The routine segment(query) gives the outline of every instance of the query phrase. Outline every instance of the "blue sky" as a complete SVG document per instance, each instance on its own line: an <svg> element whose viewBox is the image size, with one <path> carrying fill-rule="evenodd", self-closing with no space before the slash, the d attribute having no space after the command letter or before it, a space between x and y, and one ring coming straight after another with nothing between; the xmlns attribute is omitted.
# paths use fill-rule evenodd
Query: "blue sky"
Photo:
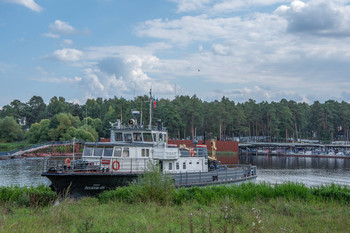
<svg viewBox="0 0 350 233"><path fill-rule="evenodd" d="M172 99L176 95L195 95L204 100L210 101L225 96L237 102L243 102L249 99L260 101L279 101L283 98L300 102L313 103L316 99L322 102L331 99L350 102L350 5L348 0L317 0L305 1L265 0L159 0L149 1L133 0L127 1L99 0L77 1L59 0L0 0L0 107L16 99L26 103L33 95L42 96L47 103L52 96L63 96L69 102L85 103L86 99L100 97L104 98L123 97L129 99L135 96L147 94L151 87L156 97Z"/></svg>

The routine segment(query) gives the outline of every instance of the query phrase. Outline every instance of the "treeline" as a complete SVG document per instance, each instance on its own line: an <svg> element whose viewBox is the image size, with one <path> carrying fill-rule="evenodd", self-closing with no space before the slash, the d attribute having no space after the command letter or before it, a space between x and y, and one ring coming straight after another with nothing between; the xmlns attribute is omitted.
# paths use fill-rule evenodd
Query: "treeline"
<svg viewBox="0 0 350 233"><path fill-rule="evenodd" d="M280 141L287 141L301 139L313 139L328 142L335 140L348 140L349 136L350 116L350 104L346 102L340 102L329 100L324 103L317 101L310 105L306 103L299 103L283 99L279 102L257 102L251 99L243 103L237 103L225 97L211 102L203 101L195 96L176 96L173 100L163 99L156 99L156 108L152 109L153 113L153 125L160 118L169 131L170 138L192 138L205 135L207 139L216 137L223 140L230 140L235 137L243 137L255 140ZM42 141L57 140L68 140L74 137L95 142L100 137L109 137L110 122L115 122L120 119L125 125L131 117L131 110L137 110L142 112L142 122L147 126L149 119L149 96L140 96L130 100L115 97L108 99L89 99L83 105L69 103L62 97L52 97L47 106L41 97L34 96L26 103L16 100L5 106L0 110L0 137L2 141L16 141L26 139L33 143Z"/></svg>

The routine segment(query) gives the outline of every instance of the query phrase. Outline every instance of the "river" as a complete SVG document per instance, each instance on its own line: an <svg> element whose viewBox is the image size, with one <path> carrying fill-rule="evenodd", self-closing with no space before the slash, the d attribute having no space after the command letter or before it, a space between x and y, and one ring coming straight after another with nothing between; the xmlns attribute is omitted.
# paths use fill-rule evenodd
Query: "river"
<svg viewBox="0 0 350 233"><path fill-rule="evenodd" d="M287 181L302 183L308 186L326 185L334 183L350 187L350 159L322 158L285 157L269 156L249 156L241 155L239 158L240 163L256 165L258 169L258 175L257 182L281 183ZM51 184L48 179L40 176L43 168L43 158L24 158L22 159L0 160L0 186L5 186L18 185L37 186L41 184L47 185Z"/></svg>

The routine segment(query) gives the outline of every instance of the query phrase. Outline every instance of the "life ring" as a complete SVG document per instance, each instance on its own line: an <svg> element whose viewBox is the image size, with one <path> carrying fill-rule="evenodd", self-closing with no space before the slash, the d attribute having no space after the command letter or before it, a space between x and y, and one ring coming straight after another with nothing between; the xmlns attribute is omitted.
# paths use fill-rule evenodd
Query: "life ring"
<svg viewBox="0 0 350 233"><path fill-rule="evenodd" d="M190 150L190 154L192 158L195 154L195 152L193 148L191 149Z"/></svg>
<svg viewBox="0 0 350 233"><path fill-rule="evenodd" d="M70 167L71 163L70 159L68 158L66 158L65 161L65 165L67 165L67 167Z"/></svg>
<svg viewBox="0 0 350 233"><path fill-rule="evenodd" d="M114 162L113 160L112 166L113 170L119 170L120 166L120 165L119 161L115 160ZM114 165L117 164L117 167Z"/></svg>

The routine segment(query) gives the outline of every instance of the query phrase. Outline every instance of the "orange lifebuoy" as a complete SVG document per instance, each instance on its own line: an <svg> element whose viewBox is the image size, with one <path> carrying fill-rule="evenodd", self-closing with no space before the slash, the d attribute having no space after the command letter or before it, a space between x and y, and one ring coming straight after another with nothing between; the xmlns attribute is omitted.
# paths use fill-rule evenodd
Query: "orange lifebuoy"
<svg viewBox="0 0 350 233"><path fill-rule="evenodd" d="M114 162L113 160L112 166L113 170L119 170L120 166L120 165L119 161L115 160ZM115 164L117 164L117 167L115 167Z"/></svg>
<svg viewBox="0 0 350 233"><path fill-rule="evenodd" d="M194 149L192 149L194 148L190 149L190 155L193 157L195 153Z"/></svg>
<svg viewBox="0 0 350 233"><path fill-rule="evenodd" d="M70 167L71 163L70 159L68 158L66 158L65 161L65 165L67 165L67 167Z"/></svg>

